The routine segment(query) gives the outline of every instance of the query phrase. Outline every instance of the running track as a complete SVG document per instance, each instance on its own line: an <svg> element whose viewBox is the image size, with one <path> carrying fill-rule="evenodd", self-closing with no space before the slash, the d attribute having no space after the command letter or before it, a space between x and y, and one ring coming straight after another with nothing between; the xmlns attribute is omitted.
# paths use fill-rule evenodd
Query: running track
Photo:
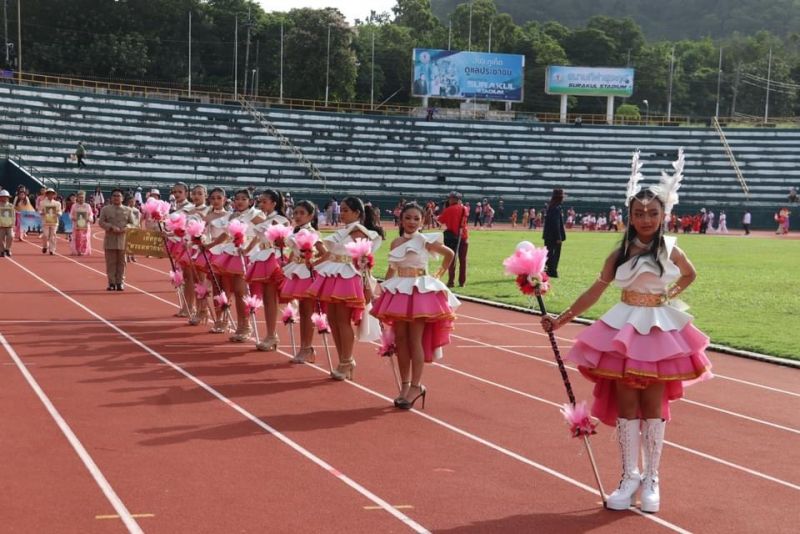
<svg viewBox="0 0 800 534"><path fill-rule="evenodd" d="M13 258L0 259L3 286L0 319L1 451L0 515L4 532L507 532L795 532L800 510L800 370L711 353L717 379L689 388L686 400L674 404L662 466L662 512L656 515L603 511L581 442L571 439L557 407L566 397L546 339L532 316L469 303L462 305L455 335L442 363L428 366L423 382L430 388L425 411L399 412L390 405L396 390L390 368L367 343L357 346L356 384L329 381L323 350L318 347L318 366L288 364L288 334L281 329L281 352L260 353L172 317L176 298L166 279L166 261L147 260L129 267L127 292L107 294L102 253L82 259L42 256L38 246L15 242ZM612 429L603 426L592 442L607 493L615 487L620 471ZM578 399L590 399L590 387L573 369L570 373ZM558 331L563 350L582 326L574 325Z"/></svg>

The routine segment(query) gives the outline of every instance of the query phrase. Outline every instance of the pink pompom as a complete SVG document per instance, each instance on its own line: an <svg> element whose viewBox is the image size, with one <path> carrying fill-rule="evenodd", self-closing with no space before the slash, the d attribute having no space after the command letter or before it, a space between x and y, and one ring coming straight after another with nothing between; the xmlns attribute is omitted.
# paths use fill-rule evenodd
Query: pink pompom
<svg viewBox="0 0 800 534"><path fill-rule="evenodd" d="M259 297L254 295L251 295L244 298L244 301L246 314L250 314L253 313L263 305L263 301Z"/></svg>
<svg viewBox="0 0 800 534"><path fill-rule="evenodd" d="M547 259L547 248L537 248L531 243L524 241L517 245L517 248L514 253L502 262L508 275L523 275L537 277L544 271Z"/></svg>
<svg viewBox="0 0 800 534"><path fill-rule="evenodd" d="M353 259L358 259L372 253L372 244L370 240L363 238L358 238L353 241L345 244L345 247L347 251Z"/></svg>
<svg viewBox="0 0 800 534"><path fill-rule="evenodd" d="M292 324L299 321L298 309L289 302L283 310L281 319L284 325Z"/></svg>
<svg viewBox="0 0 800 534"><path fill-rule="evenodd" d="M157 199L151 197L146 201L141 210L146 217L156 221L160 221L167 217L170 210L170 206L169 202L164 201Z"/></svg>
<svg viewBox="0 0 800 534"><path fill-rule="evenodd" d="M311 319L314 325L318 332L318 333L322 334L329 333L330 329L327 317L327 315L323 313L313 313Z"/></svg>
<svg viewBox="0 0 800 534"><path fill-rule="evenodd" d="M206 298L209 292L209 289L207 285L203 283L196 283L194 287L196 296L198 300L202 300Z"/></svg>
<svg viewBox="0 0 800 534"><path fill-rule="evenodd" d="M568 403L563 405L560 410L570 427L570 431L573 437L579 437L585 435L591 435L596 434L596 423L592 422L590 412L584 400L574 406Z"/></svg>
<svg viewBox="0 0 800 534"><path fill-rule="evenodd" d="M223 309L229 308L229 304L228 299L226 293L222 292L214 297L214 301L217 306Z"/></svg>
<svg viewBox="0 0 800 534"><path fill-rule="evenodd" d="M190 237L194 239L198 239L204 234L206 224L203 220L191 219L186 225L186 230Z"/></svg>
<svg viewBox="0 0 800 534"><path fill-rule="evenodd" d="M282 248L285 244L285 240L292 234L292 228L278 224L274 224L267 229L265 233L268 241L278 248Z"/></svg>
<svg viewBox="0 0 800 534"><path fill-rule="evenodd" d="M170 279L174 287L179 287L183 284L184 280L183 274L181 270L177 269L178 270L171 270L169 274Z"/></svg>
<svg viewBox="0 0 800 534"><path fill-rule="evenodd" d="M396 353L395 334L393 328L389 327L382 331L381 336L381 344L377 351L378 355L385 357L392 357Z"/></svg>
<svg viewBox="0 0 800 534"><path fill-rule="evenodd" d="M167 230L177 235L180 233L185 233L187 221L185 213L181 212L177 212L170 215L167 220L165 224Z"/></svg>
<svg viewBox="0 0 800 534"><path fill-rule="evenodd" d="M232 239L234 244L238 247L243 246L245 234L247 230L247 224L241 221L235 219L230 221L228 225L228 232Z"/></svg>
<svg viewBox="0 0 800 534"><path fill-rule="evenodd" d="M301 251L311 251L319 239L317 234L306 229L302 229L294 235L294 239L298 246Z"/></svg>

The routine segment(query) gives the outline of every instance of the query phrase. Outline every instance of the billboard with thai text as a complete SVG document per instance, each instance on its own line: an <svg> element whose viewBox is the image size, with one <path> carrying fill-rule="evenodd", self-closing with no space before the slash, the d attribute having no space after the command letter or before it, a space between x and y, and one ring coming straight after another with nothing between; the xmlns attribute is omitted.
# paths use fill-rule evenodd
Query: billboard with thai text
<svg viewBox="0 0 800 534"><path fill-rule="evenodd" d="M453 99L474 99L519 102L523 101L523 90L525 57L520 55L456 51L433 49L413 49L413 70L412 95L416 97L448 98Z"/></svg>
<svg viewBox="0 0 800 534"><path fill-rule="evenodd" d="M600 68L557 66L548 66L546 75L545 92L552 95L601 96L631 97L633 93L634 69L630 68Z"/></svg>

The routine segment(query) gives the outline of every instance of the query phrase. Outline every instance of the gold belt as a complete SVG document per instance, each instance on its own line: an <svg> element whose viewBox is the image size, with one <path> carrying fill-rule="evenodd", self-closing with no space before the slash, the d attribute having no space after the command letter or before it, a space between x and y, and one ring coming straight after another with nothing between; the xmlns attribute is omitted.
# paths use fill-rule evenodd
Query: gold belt
<svg viewBox="0 0 800 534"><path fill-rule="evenodd" d="M353 258L349 255L344 255L330 254L326 260L337 263L343 263L348 264L352 262Z"/></svg>
<svg viewBox="0 0 800 534"><path fill-rule="evenodd" d="M301 256L297 256L293 258L293 262L299 264L305 264L306 262L305 258L304 258Z"/></svg>
<svg viewBox="0 0 800 534"><path fill-rule="evenodd" d="M650 307L658 307L665 303L667 299L665 294L657 294L636 292L636 291L623 290L621 296L621 301L626 304L633 306Z"/></svg>
<svg viewBox="0 0 800 534"><path fill-rule="evenodd" d="M401 267L396 270L398 277L414 277L425 276L427 273L426 269L422 268Z"/></svg>

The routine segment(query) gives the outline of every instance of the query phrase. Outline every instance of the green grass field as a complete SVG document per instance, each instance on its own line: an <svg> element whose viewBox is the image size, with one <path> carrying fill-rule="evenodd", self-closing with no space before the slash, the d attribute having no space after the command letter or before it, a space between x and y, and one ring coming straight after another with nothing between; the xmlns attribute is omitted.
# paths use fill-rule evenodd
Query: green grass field
<svg viewBox="0 0 800 534"><path fill-rule="evenodd" d="M713 343L800 360L800 241L753 237L702 235L680 235L678 242L698 270L697 280L681 297L688 305L698 327L711 337ZM468 284L458 293L510 304L529 306L527 298L519 293L513 279L503 273L502 260L511 254L519 241L528 240L541 247L541 231L476 231L470 233ZM569 233L563 248L559 270L559 279L553 280L553 290L545 297L549 312L558 312L564 309L594 281L606 257L618 244L621 234L577 231ZM599 302L582 316L596 320L619 299L619 290L609 287ZM376 275L385 272L386 251L382 249L376 256ZM396 235L396 230L387 225L388 241Z"/></svg>

